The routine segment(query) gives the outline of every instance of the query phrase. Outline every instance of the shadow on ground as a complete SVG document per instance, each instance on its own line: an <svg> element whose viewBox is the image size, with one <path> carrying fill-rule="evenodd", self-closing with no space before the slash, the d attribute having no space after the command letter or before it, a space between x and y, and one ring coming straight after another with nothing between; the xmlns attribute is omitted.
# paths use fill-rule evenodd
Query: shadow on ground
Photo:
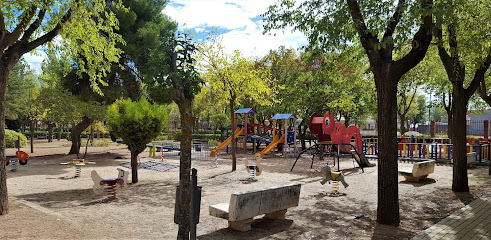
<svg viewBox="0 0 491 240"><path fill-rule="evenodd" d="M197 239L204 240L227 240L231 239L242 240L246 240L261 239L278 233L283 232L289 229L293 223L293 220L286 219L284 220L257 219L252 222L252 228L250 231L242 232L229 229L223 229L210 233L203 235L197 237Z"/></svg>

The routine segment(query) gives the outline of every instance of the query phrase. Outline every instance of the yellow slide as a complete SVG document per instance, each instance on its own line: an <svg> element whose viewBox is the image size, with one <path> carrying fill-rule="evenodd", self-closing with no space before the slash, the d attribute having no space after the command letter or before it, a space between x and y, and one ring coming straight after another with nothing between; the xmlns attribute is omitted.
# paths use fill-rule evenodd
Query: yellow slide
<svg viewBox="0 0 491 240"><path fill-rule="evenodd" d="M280 143L284 143L285 138L284 135L279 139L278 140L278 135L276 135L272 142L263 150L259 153L261 156L269 153L275 147Z"/></svg>
<svg viewBox="0 0 491 240"><path fill-rule="evenodd" d="M232 137L231 135L229 138L228 138L221 144L215 148L212 149L210 155L210 156L214 156L216 155L216 151L218 151L225 148L226 147L231 143ZM235 137L246 134L245 133L245 128L240 129L238 128L237 128L234 133Z"/></svg>

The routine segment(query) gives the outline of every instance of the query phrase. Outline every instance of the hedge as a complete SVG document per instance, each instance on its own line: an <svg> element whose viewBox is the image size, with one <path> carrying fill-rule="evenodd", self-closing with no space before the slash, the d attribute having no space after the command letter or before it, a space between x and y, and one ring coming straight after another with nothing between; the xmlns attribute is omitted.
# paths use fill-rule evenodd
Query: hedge
<svg viewBox="0 0 491 240"><path fill-rule="evenodd" d="M15 142L20 136L21 147L23 146L27 146L27 138L21 133L16 132L8 129L5 129L5 143L7 148L13 148L17 146L15 146Z"/></svg>

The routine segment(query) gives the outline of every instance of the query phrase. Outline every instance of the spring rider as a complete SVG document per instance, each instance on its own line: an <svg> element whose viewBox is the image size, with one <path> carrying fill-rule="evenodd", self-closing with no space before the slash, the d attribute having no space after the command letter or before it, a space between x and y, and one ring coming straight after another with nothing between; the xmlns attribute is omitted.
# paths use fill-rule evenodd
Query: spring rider
<svg viewBox="0 0 491 240"><path fill-rule="evenodd" d="M255 177L261 175L262 171L262 167L261 163L262 159L262 155L260 153L256 153L255 156L255 164L249 164L247 159L245 159L244 163L247 171L249 174L249 179L251 180L255 180Z"/></svg>
<svg viewBox="0 0 491 240"><path fill-rule="evenodd" d="M332 172L330 166L326 164L321 168L321 174L325 177L319 182L323 185L327 182L333 181L333 186L332 184L333 192L335 193L339 193L339 181L340 181L346 189L350 185L345 181L343 173L341 172Z"/></svg>
<svg viewBox="0 0 491 240"><path fill-rule="evenodd" d="M97 194L99 194L103 193L105 187L107 184L108 200L112 200L116 199L116 191L119 189L124 191L127 187L128 178L129 172L125 171L120 168L116 168L119 172L117 178L112 178L104 179L99 176L95 170L91 171L91 176L94 183L93 191Z"/></svg>

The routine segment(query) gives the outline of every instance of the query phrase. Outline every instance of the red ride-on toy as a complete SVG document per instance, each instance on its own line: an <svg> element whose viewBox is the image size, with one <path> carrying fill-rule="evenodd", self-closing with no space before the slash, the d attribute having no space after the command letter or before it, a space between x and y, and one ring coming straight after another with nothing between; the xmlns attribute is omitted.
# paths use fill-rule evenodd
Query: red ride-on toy
<svg viewBox="0 0 491 240"><path fill-rule="evenodd" d="M6 156L6 165L9 165L10 161L10 159L14 159L14 158L18 159L20 164L22 165L26 165L28 161L28 157L29 157L27 153L23 151L17 151L15 156Z"/></svg>

